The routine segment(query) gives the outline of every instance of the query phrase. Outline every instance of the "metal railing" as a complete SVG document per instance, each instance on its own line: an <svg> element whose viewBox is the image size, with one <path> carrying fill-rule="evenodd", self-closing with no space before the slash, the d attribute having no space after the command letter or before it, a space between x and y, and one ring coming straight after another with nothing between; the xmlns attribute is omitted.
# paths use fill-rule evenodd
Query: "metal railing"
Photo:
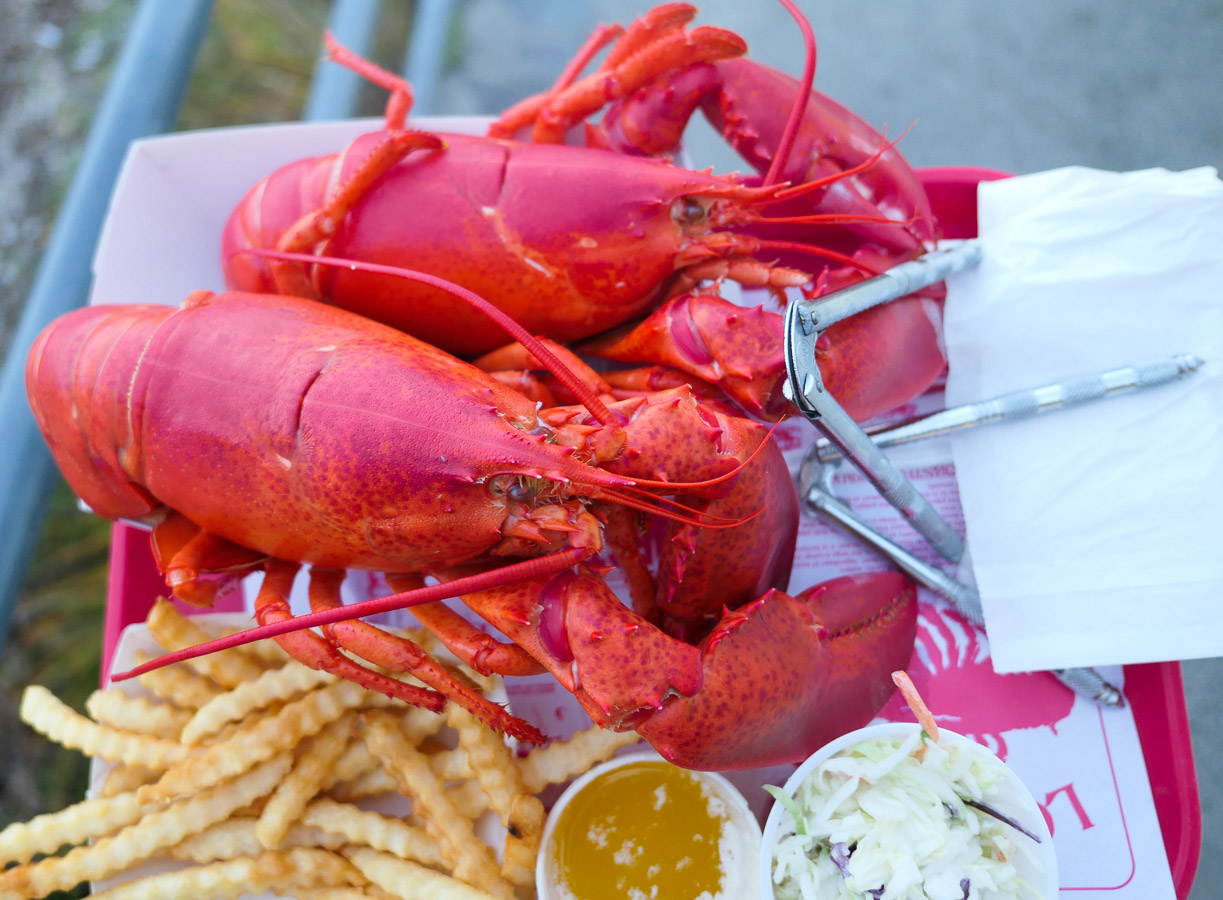
<svg viewBox="0 0 1223 900"><path fill-rule="evenodd" d="M0 419L7 433L0 447L0 508L10 525L0 546L0 649L5 645L15 603L44 523L48 501L55 484L55 467L28 406L23 373L28 350L41 330L56 317L86 303L91 283L91 264L116 179L131 141L173 129L212 12L213 0L141 0L124 45L25 306L0 375ZM429 109L441 65L445 37L453 10L453 0L417 0L404 70L416 89L417 111ZM342 118L355 111L360 87L358 77L332 63L318 64L304 117L314 120ZM369 51L381 11L381 0L334 0L328 25L341 41L362 54Z"/></svg>

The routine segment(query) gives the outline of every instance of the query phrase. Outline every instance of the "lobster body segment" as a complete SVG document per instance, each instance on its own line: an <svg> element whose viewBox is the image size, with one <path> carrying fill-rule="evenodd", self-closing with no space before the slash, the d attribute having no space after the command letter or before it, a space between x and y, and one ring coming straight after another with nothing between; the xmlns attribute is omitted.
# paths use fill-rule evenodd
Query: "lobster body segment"
<svg viewBox="0 0 1223 900"><path fill-rule="evenodd" d="M656 160L623 157L610 167L607 152L579 147L527 144L446 133L441 150L412 153L381 175L324 238L307 249L322 255L425 270L491 299L527 330L566 342L587 337L639 315L659 298L676 273L679 255L702 241L709 229L703 209L751 195L726 179L673 167ZM232 214L223 236L223 263L229 288L250 291L279 291L275 267L243 250L286 246L297 223L329 203L329 186L350 180L388 133L378 132L359 137L341 154L293 163L258 183ZM317 297L406 331L458 355L474 356L505 344L505 334L485 317L460 305L445 291L380 274L323 266L313 267L309 283Z"/></svg>
<svg viewBox="0 0 1223 900"><path fill-rule="evenodd" d="M39 360L104 314L157 321L152 331L82 359L126 370L122 379L100 370L94 405L122 409L130 430L118 453L130 483L214 534L275 557L326 566L401 572L464 562L498 544L507 509L494 503L498 477L622 482L577 463L570 452L529 433L535 422L535 404L470 366L408 336L334 308L284 297L229 294L198 299L178 310L162 307L89 308L56 321L34 350ZM107 455L106 443L117 430L95 416L86 454L51 435L64 469L84 474L69 481L84 499L97 495L87 457ZM31 357L30 396L41 420L63 421L56 411L71 402L51 377L53 368ZM102 506L99 513L125 516L134 510ZM84 370L76 377L87 384L94 374ZM101 397L105 385L122 388Z"/></svg>

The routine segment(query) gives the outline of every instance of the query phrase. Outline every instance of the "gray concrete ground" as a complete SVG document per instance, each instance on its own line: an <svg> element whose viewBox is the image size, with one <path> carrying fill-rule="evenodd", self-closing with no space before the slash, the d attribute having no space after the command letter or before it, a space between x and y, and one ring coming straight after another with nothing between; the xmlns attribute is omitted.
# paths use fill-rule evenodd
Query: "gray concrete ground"
<svg viewBox="0 0 1223 900"><path fill-rule="evenodd" d="M1108 169L1223 167L1223 3L1213 0L1160 4L1126 0L1034 0L1021 4L979 3L961 0L930 4L884 0L869 4L798 1L813 22L819 43L818 87L892 135L914 126L900 147L915 165L976 165L1026 174L1073 163ZM551 83L568 53L598 22L626 21L652 5L648 0L476 0L458 7L458 53L463 63L442 81L434 111L488 113ZM1223 743L1223 722L1217 697L1223 688L1223 659L1185 662L1184 670L1203 811L1204 846L1192 897L1201 900L1218 896L1223 879L1223 771L1217 750ZM801 70L801 41L791 19L776 2L734 0L699 0L701 22L732 28L747 38L753 56L796 74ZM741 167L710 135L697 135L693 154L724 169ZM1152 616L1158 615L1158 597L1152 597Z"/></svg>

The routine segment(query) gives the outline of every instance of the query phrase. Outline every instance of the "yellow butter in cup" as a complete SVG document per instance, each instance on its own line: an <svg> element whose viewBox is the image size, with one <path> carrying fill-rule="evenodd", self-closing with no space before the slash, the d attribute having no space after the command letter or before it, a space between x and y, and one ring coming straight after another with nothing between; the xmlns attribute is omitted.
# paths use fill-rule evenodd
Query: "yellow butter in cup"
<svg viewBox="0 0 1223 900"><path fill-rule="evenodd" d="M538 870L538 895L547 900L594 900L653 897L683 899L754 896L752 873L758 857L760 830L741 795L721 775L683 770L652 754L633 754L597 767L575 782L559 800L548 819Z"/></svg>

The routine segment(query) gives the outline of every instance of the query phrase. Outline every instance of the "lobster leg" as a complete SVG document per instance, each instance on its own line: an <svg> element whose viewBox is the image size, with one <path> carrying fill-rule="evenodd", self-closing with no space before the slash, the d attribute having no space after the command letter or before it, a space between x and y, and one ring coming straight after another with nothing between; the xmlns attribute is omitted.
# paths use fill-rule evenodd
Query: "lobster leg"
<svg viewBox="0 0 1223 900"><path fill-rule="evenodd" d="M488 136L508 139L516 137L520 131L536 122L542 110L576 82L581 73L599 51L615 40L615 44L599 68L599 72L615 71L629 59L666 35L681 29L695 17L697 10L692 4L677 2L656 7L637 19L626 29L618 25L601 25L594 31L568 64L550 90L530 97L505 110L489 129Z"/></svg>
<svg viewBox="0 0 1223 900"><path fill-rule="evenodd" d="M193 605L206 608L212 606L223 582L199 577L204 573L237 573L252 569L266 559L266 555L234 543L201 528L179 513L170 510L165 518L154 527L151 536L151 545L156 563L176 598Z"/></svg>
<svg viewBox="0 0 1223 900"><path fill-rule="evenodd" d="M606 105L609 101L625 97L663 74L694 64L732 58L743 55L748 48L741 38L732 32L719 28L703 27L688 31L675 27L668 27L642 41L644 46L634 52L616 53L613 66L603 68L544 98L537 105L531 140L536 143L562 143L567 129ZM637 31L630 27L629 33L635 36L628 46L635 47ZM503 134L506 129L498 128L490 133Z"/></svg>
<svg viewBox="0 0 1223 900"><path fill-rule="evenodd" d="M390 131L383 137L347 180L337 188L323 206L303 216L278 240L277 248L285 252L304 252L312 249L332 235L341 221L368 193L382 176L415 150L440 150L444 145L440 138L428 133L408 131ZM280 260L268 260L279 292L287 295L313 297L316 293L304 268L298 263Z"/></svg>
<svg viewBox="0 0 1223 900"><path fill-rule="evenodd" d="M349 69L369 81L388 91L390 95L385 112L385 125L388 130L398 130L403 128L414 101L414 96L410 83L393 73L352 52L342 45L328 32L325 36L325 46L332 61Z"/></svg>
<svg viewBox="0 0 1223 900"><path fill-rule="evenodd" d="M520 342L513 342L478 358L472 363L514 387L510 377L503 377L502 373L522 373L511 376L515 379L524 378L526 373L550 373L538 382L538 386L562 403L580 403L579 399L549 372L548 368ZM538 338L539 344L551 351L555 358L594 392L601 395L611 393L610 385L580 357L565 346L546 338ZM528 384L528 397L534 392ZM545 403L545 407L555 406L555 403Z"/></svg>
<svg viewBox="0 0 1223 900"><path fill-rule="evenodd" d="M463 707L491 727L532 743L543 743L544 737L539 731L524 721L507 713L503 707L492 702L453 675L409 639L391 634L358 618L324 626L323 631L329 641L386 670L397 673L410 673L427 685ZM309 591L311 609L316 612L341 606L340 589L344 576L342 571L313 568L311 572Z"/></svg>
<svg viewBox="0 0 1223 900"><path fill-rule="evenodd" d="M354 662L339 652L335 644L309 630L301 630L277 636L275 640L293 658L312 668L326 671L375 691L400 699L412 705L439 712L445 707L446 697L442 694L394 679ZM255 601L255 615L261 626L294 618L288 604L288 596L300 565L272 559L265 567L265 577Z"/></svg>
<svg viewBox="0 0 1223 900"><path fill-rule="evenodd" d="M624 29L617 25L601 25L588 38L586 42L562 72L550 90L524 99L505 110L489 128L487 136L511 140L522 129L534 122L543 106L558 93L570 87L584 69L598 52L624 33Z"/></svg>
<svg viewBox="0 0 1223 900"><path fill-rule="evenodd" d="M500 642L480 630L440 602L413 607L412 614L454 654L481 674L498 674L504 676L529 676L543 673L543 667L515 644Z"/></svg>
<svg viewBox="0 0 1223 900"><path fill-rule="evenodd" d="M624 369L605 373L605 377L612 389L612 397L622 399L667 390L686 385L691 389L694 395L705 404L726 404L726 394L717 386L675 368L659 364L636 368Z"/></svg>

